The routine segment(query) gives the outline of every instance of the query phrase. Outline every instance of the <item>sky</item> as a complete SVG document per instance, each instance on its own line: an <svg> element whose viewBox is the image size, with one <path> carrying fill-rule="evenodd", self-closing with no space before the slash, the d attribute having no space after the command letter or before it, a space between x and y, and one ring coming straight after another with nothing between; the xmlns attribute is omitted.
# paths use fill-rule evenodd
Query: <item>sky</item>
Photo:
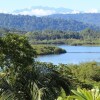
<svg viewBox="0 0 100 100"><path fill-rule="evenodd" d="M58 8L61 7L67 8L75 10L84 11L91 11L89 10L94 11L100 10L100 0L0 0L0 12L12 12L12 11L21 9L28 8L35 6L41 6L45 7L45 6Z"/></svg>

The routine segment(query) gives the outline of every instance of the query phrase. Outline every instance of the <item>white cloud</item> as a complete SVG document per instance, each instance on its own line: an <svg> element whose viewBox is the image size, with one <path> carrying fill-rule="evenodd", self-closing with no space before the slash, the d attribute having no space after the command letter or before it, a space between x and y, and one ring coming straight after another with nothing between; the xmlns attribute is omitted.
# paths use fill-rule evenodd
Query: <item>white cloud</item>
<svg viewBox="0 0 100 100"><path fill-rule="evenodd" d="M55 11L53 10L49 10L37 9L31 9L33 10L19 12L18 14L25 15L30 15L43 16L54 14L55 14ZM15 12L15 14L16 14L16 13Z"/></svg>
<svg viewBox="0 0 100 100"><path fill-rule="evenodd" d="M91 9L83 12L87 13L96 13L100 12L96 9Z"/></svg>
<svg viewBox="0 0 100 100"><path fill-rule="evenodd" d="M71 11L73 10L69 11L65 10L62 11L57 9L50 9L46 8L48 9L40 8L27 8L25 9L24 9L12 12L8 12L2 9L0 9L0 13L5 13L17 15L19 14L22 15L31 15L40 16L44 16L54 14L73 14L86 13L99 13L99 10L95 9L92 9L84 11L80 12L82 11L75 10Z"/></svg>
<svg viewBox="0 0 100 100"><path fill-rule="evenodd" d="M0 9L0 13L8 13L8 12L2 9Z"/></svg>
<svg viewBox="0 0 100 100"><path fill-rule="evenodd" d="M69 11L65 12L59 12L59 14L79 14L81 12L77 10L72 10L74 11L71 11L67 12Z"/></svg>
<svg viewBox="0 0 100 100"><path fill-rule="evenodd" d="M44 16L54 14L76 14L81 12L77 10L69 11L67 11L59 12L55 10L51 10L39 9L28 9L30 10L20 11L16 13L12 13L14 14L18 15L16 14L25 15L31 15L40 16Z"/></svg>
<svg viewBox="0 0 100 100"><path fill-rule="evenodd" d="M73 14L79 14L81 12L77 10L73 10L72 13Z"/></svg>

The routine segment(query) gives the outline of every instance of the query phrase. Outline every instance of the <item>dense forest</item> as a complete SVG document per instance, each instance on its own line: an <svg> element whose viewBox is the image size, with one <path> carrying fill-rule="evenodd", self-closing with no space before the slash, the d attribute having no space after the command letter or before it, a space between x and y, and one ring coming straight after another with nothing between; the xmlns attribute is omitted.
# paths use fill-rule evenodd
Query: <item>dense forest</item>
<svg viewBox="0 0 100 100"><path fill-rule="evenodd" d="M80 13L78 14L56 14L47 16L50 18L59 19L71 20L74 20L85 23L92 24L93 25L100 26L100 13Z"/></svg>
<svg viewBox="0 0 100 100"><path fill-rule="evenodd" d="M62 31L66 30L69 31L67 30L72 31L80 31L86 28L89 28L95 30L100 30L100 28L94 25L88 24L78 21L74 20L58 19L51 18L47 17L41 17L31 16L25 15L27 16L22 15L18 15L4 14L0 14L0 26L1 28L14 29L12 28L23 31L28 31L43 30L64 30Z"/></svg>
<svg viewBox="0 0 100 100"><path fill-rule="evenodd" d="M65 31L53 30L49 30L39 31L29 32L25 34L28 38L30 42L30 43L35 44L62 44L77 45L100 45L100 32L94 31L90 29L86 28L88 29L83 30L79 32L69 31Z"/></svg>
<svg viewBox="0 0 100 100"><path fill-rule="evenodd" d="M36 62L34 59L36 56L36 52L33 48L29 43L27 39L28 38L23 35L19 35L15 33L14 34L10 33L11 34L3 34L0 38L0 66L1 70L0 71L0 99L3 100L100 100L100 63L95 62L83 63L82 63L78 65L69 64L71 65L66 64L54 65L51 63L47 64L47 63Z"/></svg>

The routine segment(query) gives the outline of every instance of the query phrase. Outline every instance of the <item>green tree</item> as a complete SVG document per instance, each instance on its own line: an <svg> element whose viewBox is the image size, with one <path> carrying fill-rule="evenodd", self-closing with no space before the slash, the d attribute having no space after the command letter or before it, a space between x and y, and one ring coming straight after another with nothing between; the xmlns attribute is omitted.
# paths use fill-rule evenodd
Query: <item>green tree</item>
<svg viewBox="0 0 100 100"><path fill-rule="evenodd" d="M0 66L2 70L1 71L5 73L5 75L1 80L0 88L5 91L8 89L8 90L13 92L15 95L15 97L18 97L22 100L22 98L28 98L30 97L29 95L31 94L27 93L30 87L28 87L30 83L29 81L33 82L32 73L34 72L34 69L32 65L34 63L34 59L33 59L36 54L36 53L32 47L30 45L26 37L20 35L14 34L8 34L4 36L5 37L0 38L0 49L1 53L0 58Z"/></svg>
<svg viewBox="0 0 100 100"><path fill-rule="evenodd" d="M59 95L61 88L65 89L65 92L68 93L70 92L69 87L70 87L70 83L68 79L64 78L56 71L52 69L52 67L48 66L48 64L41 63L35 62L34 61L35 52L33 48L31 47L29 43L25 37L14 34L8 34L1 38L0 39L0 49L1 53L0 58L0 67L2 68L1 72L0 81L0 90L1 88L0 94L1 94L7 90L10 91L9 95L13 93L14 95L14 99L21 100L54 100Z"/></svg>
<svg viewBox="0 0 100 100"><path fill-rule="evenodd" d="M2 54L1 56L0 54L0 58L3 58L1 66L2 68L6 67L6 68L14 66L13 67L18 70L19 69L22 67L26 67L32 64L33 62L33 58L36 54L36 53L33 49L28 42L27 38L23 36L20 36L16 34L7 34L7 35L1 38L0 41L1 41L0 44L0 50Z"/></svg>

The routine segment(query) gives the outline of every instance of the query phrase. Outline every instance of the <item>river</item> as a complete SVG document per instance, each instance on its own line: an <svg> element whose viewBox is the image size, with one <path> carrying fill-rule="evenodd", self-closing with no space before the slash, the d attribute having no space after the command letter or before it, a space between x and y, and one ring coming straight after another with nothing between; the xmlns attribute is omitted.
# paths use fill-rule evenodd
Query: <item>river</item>
<svg viewBox="0 0 100 100"><path fill-rule="evenodd" d="M64 64L78 64L84 62L89 62L93 61L100 62L100 46L96 47L98 46L73 46L63 45L59 45L61 46L57 46L64 49L68 52L67 53L55 55L51 54L53 55L46 55L40 56L36 58L36 61L46 62L49 63L49 62L57 65L61 63Z"/></svg>

